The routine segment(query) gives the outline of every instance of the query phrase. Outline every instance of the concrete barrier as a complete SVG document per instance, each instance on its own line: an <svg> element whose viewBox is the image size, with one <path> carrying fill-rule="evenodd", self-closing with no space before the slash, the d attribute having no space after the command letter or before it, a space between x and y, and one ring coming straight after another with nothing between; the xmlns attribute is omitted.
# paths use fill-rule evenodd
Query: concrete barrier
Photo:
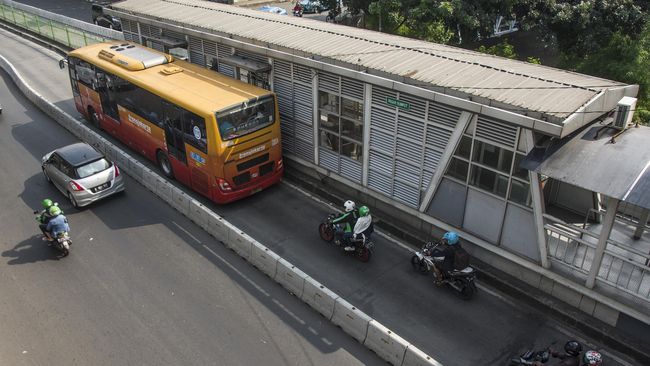
<svg viewBox="0 0 650 366"><path fill-rule="evenodd" d="M188 218L207 232L208 232L208 227L206 217L206 208L203 204L196 200L190 198L189 207Z"/></svg>
<svg viewBox="0 0 650 366"><path fill-rule="evenodd" d="M114 162L117 163L118 167L122 167L124 171L131 173L130 168L130 160L134 160L132 158L120 150L118 149L114 149Z"/></svg>
<svg viewBox="0 0 650 366"><path fill-rule="evenodd" d="M127 171L129 175L141 184L144 185L144 176L143 178L144 165L137 161L138 160L130 159L128 165L128 169ZM122 167L120 166L120 168L124 168Z"/></svg>
<svg viewBox="0 0 650 366"><path fill-rule="evenodd" d="M272 251L263 245L256 241L252 242L250 262L257 268L270 277L275 278L277 266L277 263L280 257Z"/></svg>
<svg viewBox="0 0 650 366"><path fill-rule="evenodd" d="M211 211L206 209L204 213L206 220L207 228L207 232L211 235L216 239L224 243L228 243L230 240L229 236L231 231L230 227L226 221L221 217L215 213Z"/></svg>
<svg viewBox="0 0 650 366"><path fill-rule="evenodd" d="M416 347L411 344L408 347L405 354L402 366L443 366L443 365Z"/></svg>
<svg viewBox="0 0 650 366"><path fill-rule="evenodd" d="M157 175L152 172L149 168L144 167L143 172L143 178L142 183L144 187L155 193L156 192L158 179Z"/></svg>
<svg viewBox="0 0 650 366"><path fill-rule="evenodd" d="M375 320L374 319L369 322L368 327L367 334L364 345L388 362L396 366L401 366L403 362L409 343Z"/></svg>
<svg viewBox="0 0 650 366"><path fill-rule="evenodd" d="M187 217L189 216L190 197L180 189L172 186L171 190L172 196L172 200L168 202L177 210L182 214Z"/></svg>
<svg viewBox="0 0 650 366"><path fill-rule="evenodd" d="M321 284L311 277L306 277L305 279L302 299L313 308L327 318L328 320L332 318L336 302L339 297L338 295Z"/></svg>
<svg viewBox="0 0 650 366"><path fill-rule="evenodd" d="M332 322L361 343L365 341L367 335L369 322L373 319L342 298L338 297L335 303L334 310L332 318Z"/></svg>
<svg viewBox="0 0 650 366"><path fill-rule="evenodd" d="M154 192L157 195L166 202L170 204L172 203L172 191L173 185L160 176L156 176L156 184Z"/></svg>
<svg viewBox="0 0 650 366"><path fill-rule="evenodd" d="M305 281L308 276L302 271L281 257L277 263L276 274L274 280L279 283L286 289L297 297L302 299Z"/></svg>
<svg viewBox="0 0 650 366"><path fill-rule="evenodd" d="M224 243L230 248L240 255L243 259L250 260L252 248L253 239L245 233L237 228L228 224L229 228L229 232L228 241Z"/></svg>

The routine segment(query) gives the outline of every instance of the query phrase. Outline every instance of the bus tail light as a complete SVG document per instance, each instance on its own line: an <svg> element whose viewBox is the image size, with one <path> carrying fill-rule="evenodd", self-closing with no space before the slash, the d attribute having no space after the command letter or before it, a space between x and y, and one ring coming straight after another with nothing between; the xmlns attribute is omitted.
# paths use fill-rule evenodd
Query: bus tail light
<svg viewBox="0 0 650 366"><path fill-rule="evenodd" d="M83 187L74 181L70 181L70 186L73 191L83 191L84 189Z"/></svg>
<svg viewBox="0 0 650 366"><path fill-rule="evenodd" d="M221 178L216 178L218 186L219 186L220 190L225 192L232 191L232 187L230 185L225 179Z"/></svg>
<svg viewBox="0 0 650 366"><path fill-rule="evenodd" d="M283 167L283 160L281 159L279 159L277 165L276 164L277 169L275 170L281 170Z"/></svg>

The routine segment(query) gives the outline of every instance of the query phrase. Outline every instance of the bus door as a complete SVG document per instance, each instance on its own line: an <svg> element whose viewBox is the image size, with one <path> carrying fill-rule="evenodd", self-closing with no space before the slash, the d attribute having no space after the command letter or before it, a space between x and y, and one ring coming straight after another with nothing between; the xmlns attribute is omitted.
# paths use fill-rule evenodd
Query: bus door
<svg viewBox="0 0 650 366"><path fill-rule="evenodd" d="M183 113L183 129L185 142L187 151L188 163L191 175L191 185L194 190L210 198L208 163L208 141L206 129L206 123L204 118L186 110Z"/></svg>
<svg viewBox="0 0 650 366"><path fill-rule="evenodd" d="M163 107L165 138L169 158L175 178L179 181L187 185L191 185L189 177L189 170L187 164L187 160L184 141L183 142L182 119L182 112L180 108L165 101L162 102Z"/></svg>

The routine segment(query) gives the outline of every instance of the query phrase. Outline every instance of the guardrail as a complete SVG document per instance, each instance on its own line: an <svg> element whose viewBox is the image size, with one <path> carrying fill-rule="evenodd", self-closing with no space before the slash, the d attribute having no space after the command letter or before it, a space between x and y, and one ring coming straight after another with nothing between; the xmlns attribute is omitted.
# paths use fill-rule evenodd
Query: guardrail
<svg viewBox="0 0 650 366"><path fill-rule="evenodd" d="M123 171L203 229L216 239L238 254L322 315L392 365L401 366L442 366L440 363L384 326L308 275L257 241L169 182L154 171L148 168L115 145L42 97L25 82L12 64L0 55L0 67L7 72L24 95L44 112L81 140L91 144L120 166Z"/></svg>
<svg viewBox="0 0 650 366"><path fill-rule="evenodd" d="M69 47L73 49L96 43L104 42L108 40L124 40L123 33L114 30L97 26L93 24L70 18L10 0L0 0L0 19L6 22L35 33Z"/></svg>
<svg viewBox="0 0 650 366"><path fill-rule="evenodd" d="M597 281L605 283L634 296L646 302L650 302L650 268L648 264L650 260L650 255L630 246L610 238L609 237L603 258L598 269ZM576 272L586 276L594 264L592 260L598 240L598 234L573 225L568 224L550 215L544 215L546 222L544 226L547 234L547 247L549 255L554 262L567 267Z"/></svg>

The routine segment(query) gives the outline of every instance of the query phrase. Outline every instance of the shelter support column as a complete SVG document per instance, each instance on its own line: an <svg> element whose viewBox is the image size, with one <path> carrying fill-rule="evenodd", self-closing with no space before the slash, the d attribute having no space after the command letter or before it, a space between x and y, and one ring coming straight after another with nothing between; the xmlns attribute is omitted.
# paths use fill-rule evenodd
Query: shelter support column
<svg viewBox="0 0 650 366"><path fill-rule="evenodd" d="M544 206L543 193L541 187L540 175L533 171L529 171L529 177L531 193L531 198L533 210L534 224L540 257L540 263L542 267L547 269L550 268L550 262L548 256L548 250L546 241L546 233L544 227ZM533 134L531 130L521 130L525 134L527 145L531 147L534 146Z"/></svg>
<svg viewBox="0 0 650 366"><path fill-rule="evenodd" d="M607 244L607 240L609 239L615 219L619 203L619 200L608 196L606 207L607 208L601 231L599 236L597 245L595 251L594 256L585 286L590 289L594 287L597 275L600 269L602 260Z"/></svg>
<svg viewBox="0 0 650 366"><path fill-rule="evenodd" d="M650 210L646 209L644 209L639 218L639 222L635 231L633 237L635 240L639 240L642 236L647 222L650 217Z"/></svg>

